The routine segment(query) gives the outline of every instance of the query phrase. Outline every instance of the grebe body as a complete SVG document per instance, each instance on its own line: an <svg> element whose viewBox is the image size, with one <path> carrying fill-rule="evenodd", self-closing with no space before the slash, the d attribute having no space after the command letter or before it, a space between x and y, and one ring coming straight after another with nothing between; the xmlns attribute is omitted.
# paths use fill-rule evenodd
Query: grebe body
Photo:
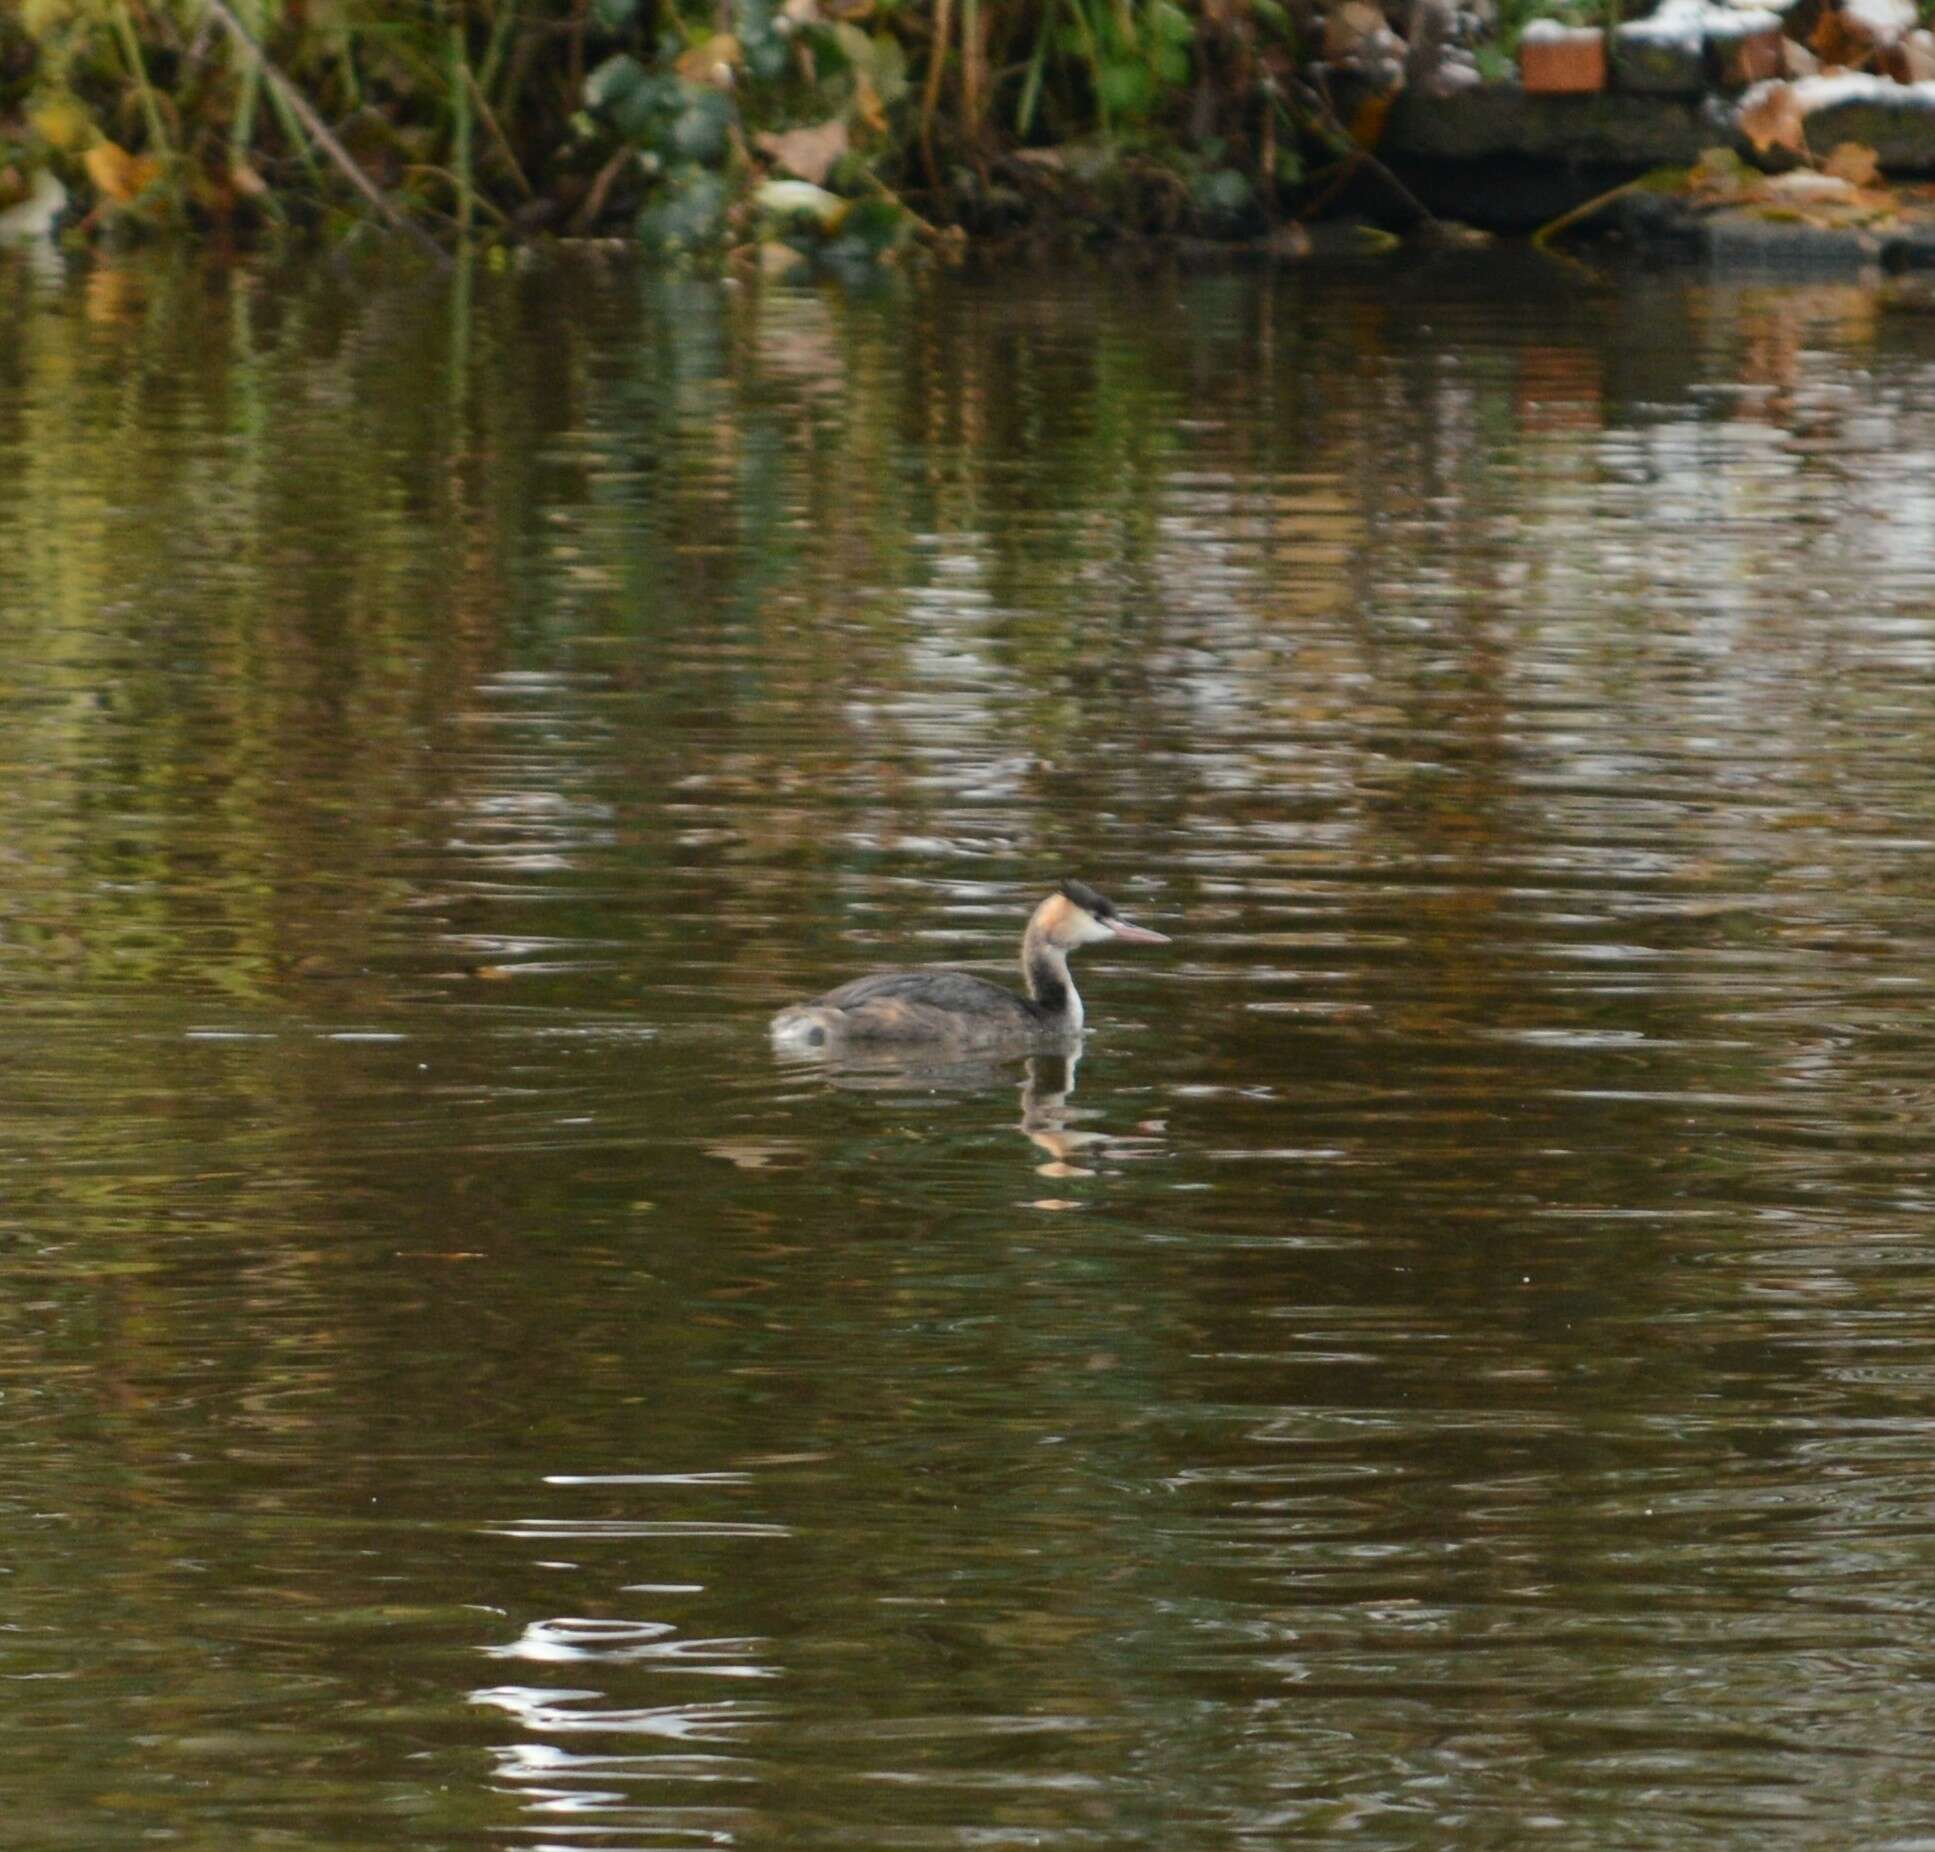
<svg viewBox="0 0 1935 1852"><path fill-rule="evenodd" d="M1131 923L1101 894L1080 881L1067 880L1035 909L1022 940L1021 963L1027 988L1025 996L973 974L938 967L882 971L850 981L810 1001L781 1010L772 1020L772 1037L779 1046L808 1050L924 1045L976 1049L1027 1048L1074 1042L1082 1034L1086 1014L1069 970L1068 956L1082 946L1114 940L1130 943L1168 943L1167 935Z"/></svg>

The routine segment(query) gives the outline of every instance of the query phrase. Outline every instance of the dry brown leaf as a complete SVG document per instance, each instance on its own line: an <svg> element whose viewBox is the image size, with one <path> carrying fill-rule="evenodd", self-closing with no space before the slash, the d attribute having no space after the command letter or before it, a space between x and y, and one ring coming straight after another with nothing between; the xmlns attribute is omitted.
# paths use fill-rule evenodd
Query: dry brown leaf
<svg viewBox="0 0 1935 1852"><path fill-rule="evenodd" d="M1804 134L1804 109L1793 86L1783 80L1757 86L1744 97L1736 119L1739 129L1760 153L1779 146L1804 157L1808 154Z"/></svg>
<svg viewBox="0 0 1935 1852"><path fill-rule="evenodd" d="M757 146L787 173L818 186L823 185L830 171L848 151L850 143L845 122L836 119L815 126L780 132L764 132L756 137Z"/></svg>
<svg viewBox="0 0 1935 1852"><path fill-rule="evenodd" d="M160 173L160 162L152 154L132 155L113 142L103 140L88 150L82 159L90 181L103 196L117 205L129 205L140 196Z"/></svg>
<svg viewBox="0 0 1935 1852"><path fill-rule="evenodd" d="M1820 59L1796 40L1782 36L1780 47L1782 72L1787 79L1795 80L1819 74L1821 69Z"/></svg>
<svg viewBox="0 0 1935 1852"><path fill-rule="evenodd" d="M1806 41L1807 46L1817 57L1824 67L1846 67L1858 62L1869 48L1851 33L1837 9L1825 7Z"/></svg>
<svg viewBox="0 0 1935 1852"><path fill-rule="evenodd" d="M676 62L676 71L687 81L725 86L730 84L732 72L743 62L743 50L737 37L727 32L712 36L681 54Z"/></svg>
<svg viewBox="0 0 1935 1852"><path fill-rule="evenodd" d="M889 126L879 92L866 72L856 68L853 74L854 87L853 114L873 134L884 134Z"/></svg>
<svg viewBox="0 0 1935 1852"><path fill-rule="evenodd" d="M1827 175L1847 182L1857 188L1867 188L1875 185L1879 176L1878 156L1873 147L1849 141L1838 144L1824 160L1822 171Z"/></svg>

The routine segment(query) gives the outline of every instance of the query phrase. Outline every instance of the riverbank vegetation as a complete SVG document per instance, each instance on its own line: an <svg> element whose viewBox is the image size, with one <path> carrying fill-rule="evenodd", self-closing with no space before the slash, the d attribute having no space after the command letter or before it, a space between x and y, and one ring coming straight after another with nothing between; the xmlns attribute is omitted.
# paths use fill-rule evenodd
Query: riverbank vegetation
<svg viewBox="0 0 1935 1852"><path fill-rule="evenodd" d="M12 225L118 236L177 227L247 237L313 227L345 233L381 220L441 243L546 233L633 235L666 252L728 252L781 244L839 258L1021 231L1045 217L1120 230L1266 236L1294 198L1359 160L1343 128L1297 75L1309 23L1285 0L408 0L22 0L0 13L0 210Z"/></svg>

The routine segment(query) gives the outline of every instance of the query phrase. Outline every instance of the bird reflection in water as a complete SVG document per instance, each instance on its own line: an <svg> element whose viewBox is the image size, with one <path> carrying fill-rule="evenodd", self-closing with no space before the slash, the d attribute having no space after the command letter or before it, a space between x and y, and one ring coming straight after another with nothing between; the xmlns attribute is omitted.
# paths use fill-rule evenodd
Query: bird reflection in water
<svg viewBox="0 0 1935 1852"><path fill-rule="evenodd" d="M1118 1134L1077 1123L1100 1114L1071 1104L1082 1053L1077 1048L1036 1053L1026 1057L1019 1086L1020 1114L1017 1130L1046 1157L1034 1167L1045 1178L1077 1178L1095 1175L1098 1165L1152 1156L1164 1148L1162 1121L1141 1120L1132 1134ZM905 1050L845 1051L831 1057L796 1056L786 1064L813 1068L830 1086L851 1091L973 1094L1013 1084L1014 1060L979 1057L916 1060Z"/></svg>

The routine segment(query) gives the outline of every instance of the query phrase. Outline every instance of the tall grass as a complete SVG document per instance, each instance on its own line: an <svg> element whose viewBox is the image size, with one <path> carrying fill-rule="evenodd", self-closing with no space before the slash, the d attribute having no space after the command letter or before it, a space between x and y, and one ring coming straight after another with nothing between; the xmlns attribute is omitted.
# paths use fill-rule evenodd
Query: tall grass
<svg viewBox="0 0 1935 1852"><path fill-rule="evenodd" d="M1169 194L1221 172L1267 194L1281 175L1272 86L1291 67L1295 33L1277 0L643 0L20 0L0 12L0 210L45 169L67 184L89 230L184 225L219 231L378 213L452 241L543 228L588 231L630 225L640 212L712 201L722 235L745 231L748 190L766 171L799 171L761 139L840 124L844 160L808 177L848 197L895 198L922 223L997 218L1014 207L1017 171L1039 185L1054 161L1013 169L1018 154L1083 149L1090 180L1108 163L1166 173Z"/></svg>

